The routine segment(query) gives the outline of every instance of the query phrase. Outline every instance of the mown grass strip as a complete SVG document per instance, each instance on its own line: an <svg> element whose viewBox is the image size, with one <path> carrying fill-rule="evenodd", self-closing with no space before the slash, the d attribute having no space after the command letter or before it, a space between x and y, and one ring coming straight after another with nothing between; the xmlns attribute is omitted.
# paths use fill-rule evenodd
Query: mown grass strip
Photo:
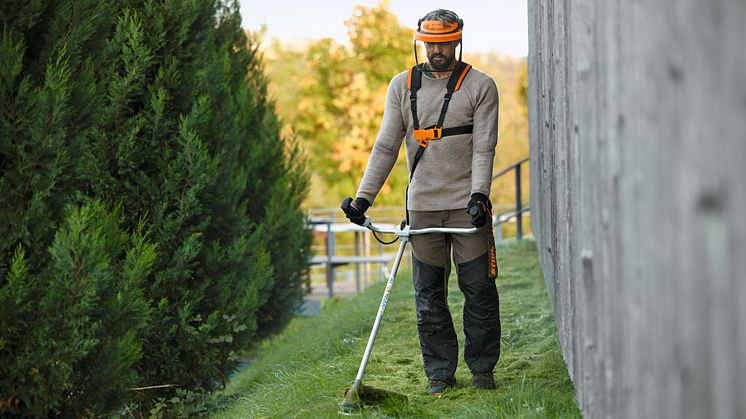
<svg viewBox="0 0 746 419"><path fill-rule="evenodd" d="M502 350L496 373L497 391L483 391L470 388L470 372L462 358L457 373L458 386L437 399L426 393L427 380L424 375L415 323L414 296L410 272L401 272L397 278L364 381L366 385L406 395L409 402L378 405L364 410L362 417L580 417L574 398L573 388L560 353L554 321L542 278L534 241L509 241L497 246L500 275L497 282L501 301L502 333ZM338 403L342 400L344 388L350 385L356 373L380 299L384 284L377 284L355 298L327 301L318 317L295 319L282 334L267 342L260 348L256 363L236 377L225 390L237 400L216 416L221 418L258 417L337 417ZM449 291L449 302L462 349L463 345L462 319L463 298L452 276Z"/></svg>

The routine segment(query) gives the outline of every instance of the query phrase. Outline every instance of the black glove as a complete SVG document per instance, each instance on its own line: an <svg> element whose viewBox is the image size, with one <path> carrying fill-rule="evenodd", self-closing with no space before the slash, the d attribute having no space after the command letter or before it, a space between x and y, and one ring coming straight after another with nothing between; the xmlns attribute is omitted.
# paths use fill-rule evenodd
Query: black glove
<svg viewBox="0 0 746 419"><path fill-rule="evenodd" d="M369 200L361 197L357 197L354 201L349 196L341 203L341 208L349 220L354 223L360 225L364 223L366 218L364 214L370 206Z"/></svg>
<svg viewBox="0 0 746 419"><path fill-rule="evenodd" d="M477 227L481 227L486 224L487 219L492 217L492 205L487 196L481 193L473 193L468 203L467 208L467 212L472 216L472 224Z"/></svg>

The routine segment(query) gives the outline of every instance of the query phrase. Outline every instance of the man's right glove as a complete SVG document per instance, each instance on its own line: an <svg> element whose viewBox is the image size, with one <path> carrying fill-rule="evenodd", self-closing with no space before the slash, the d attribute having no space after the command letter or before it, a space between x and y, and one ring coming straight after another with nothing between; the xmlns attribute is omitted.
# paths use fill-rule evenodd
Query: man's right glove
<svg viewBox="0 0 746 419"><path fill-rule="evenodd" d="M370 206L369 200L361 197L357 197L354 201L350 197L346 197L341 204L341 208L345 214L348 219L352 222L356 224L361 225L365 222L365 213Z"/></svg>
<svg viewBox="0 0 746 419"><path fill-rule="evenodd" d="M486 223L487 219L492 217L492 205L488 198L483 193L473 193L467 207L467 212L472 216L472 224L477 227L481 227Z"/></svg>

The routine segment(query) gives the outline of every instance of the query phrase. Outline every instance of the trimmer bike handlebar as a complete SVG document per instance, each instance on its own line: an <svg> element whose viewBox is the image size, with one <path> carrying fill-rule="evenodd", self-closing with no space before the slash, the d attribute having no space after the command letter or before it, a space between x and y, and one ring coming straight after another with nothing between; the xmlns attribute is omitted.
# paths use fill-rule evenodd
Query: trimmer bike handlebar
<svg viewBox="0 0 746 419"><path fill-rule="evenodd" d="M403 224L393 229L380 228L373 225L370 217L366 217L365 221L362 226L378 233L391 234L395 234L400 237L406 237L414 235L418 235L434 233L468 234L472 234L478 232L479 228L475 227L471 228L446 228L436 227L417 229L411 229L410 226Z"/></svg>

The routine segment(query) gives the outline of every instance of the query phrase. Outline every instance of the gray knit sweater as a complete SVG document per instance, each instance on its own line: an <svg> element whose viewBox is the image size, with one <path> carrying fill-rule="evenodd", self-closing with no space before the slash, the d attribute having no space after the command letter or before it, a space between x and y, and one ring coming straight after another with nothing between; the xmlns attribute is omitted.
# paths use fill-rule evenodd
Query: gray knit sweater
<svg viewBox="0 0 746 419"><path fill-rule="evenodd" d="M499 99L496 84L489 76L472 68L464 79L460 88L452 97L443 126L447 128L473 124L473 133L445 137L439 140L430 142L419 163L409 188L409 209L415 211L449 210L465 208L472 194L478 192L489 197L497 137ZM356 196L365 198L372 204L396 161L402 140L406 136L406 151L408 166L410 171L419 144L413 137L413 125L407 81L408 72L404 71L393 78L388 87L383 120ZM433 79L423 76L422 85L417 94L418 115L421 129L437 124L449 78Z"/></svg>

